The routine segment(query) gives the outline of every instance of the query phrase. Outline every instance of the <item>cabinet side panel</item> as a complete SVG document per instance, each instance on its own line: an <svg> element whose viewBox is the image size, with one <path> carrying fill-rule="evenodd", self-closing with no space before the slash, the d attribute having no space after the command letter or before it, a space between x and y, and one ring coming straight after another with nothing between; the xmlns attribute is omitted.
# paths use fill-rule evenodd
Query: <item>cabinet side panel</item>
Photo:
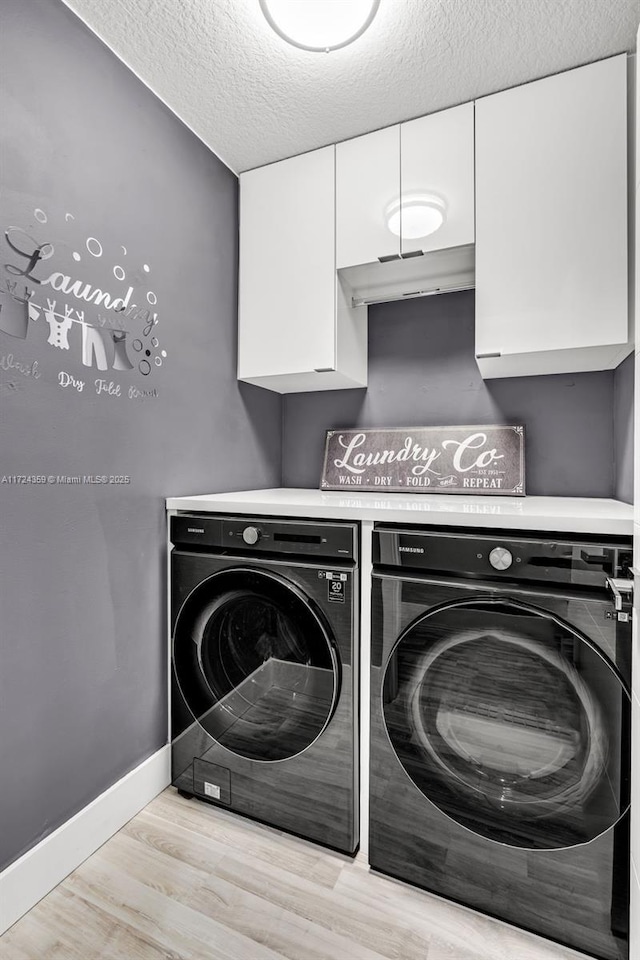
<svg viewBox="0 0 640 960"><path fill-rule="evenodd" d="M368 308L364 306L352 307L351 302L351 297L344 284L342 278L338 274L336 285L337 346L338 368L340 372L353 381L353 386L367 387L368 350L367 346L368 328Z"/></svg>

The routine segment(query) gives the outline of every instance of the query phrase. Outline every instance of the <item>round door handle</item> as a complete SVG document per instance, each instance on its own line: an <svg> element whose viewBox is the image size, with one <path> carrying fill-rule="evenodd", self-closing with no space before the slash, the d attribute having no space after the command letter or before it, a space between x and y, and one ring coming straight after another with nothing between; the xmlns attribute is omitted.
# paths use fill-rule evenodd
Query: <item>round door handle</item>
<svg viewBox="0 0 640 960"><path fill-rule="evenodd" d="M245 543L249 545L255 545L258 541L261 535L260 531L257 527L249 526L244 529L242 533L242 537Z"/></svg>
<svg viewBox="0 0 640 960"><path fill-rule="evenodd" d="M489 555L489 562L494 569L502 571L507 569L513 564L513 557L510 551L503 547L497 547L492 549Z"/></svg>

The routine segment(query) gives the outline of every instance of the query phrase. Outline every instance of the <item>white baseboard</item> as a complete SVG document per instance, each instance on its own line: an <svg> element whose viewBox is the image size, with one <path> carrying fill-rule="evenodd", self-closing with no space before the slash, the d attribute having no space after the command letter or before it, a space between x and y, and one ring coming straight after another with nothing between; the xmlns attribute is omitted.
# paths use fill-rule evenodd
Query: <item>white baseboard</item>
<svg viewBox="0 0 640 960"><path fill-rule="evenodd" d="M170 746L166 745L139 765L0 873L0 935L4 932L132 818L171 782L170 763Z"/></svg>

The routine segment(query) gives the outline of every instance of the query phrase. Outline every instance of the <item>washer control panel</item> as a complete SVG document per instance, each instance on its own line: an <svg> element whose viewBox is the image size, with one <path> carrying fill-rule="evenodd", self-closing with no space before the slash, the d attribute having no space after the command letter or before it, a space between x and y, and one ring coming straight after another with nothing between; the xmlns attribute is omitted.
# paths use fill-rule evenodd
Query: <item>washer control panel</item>
<svg viewBox="0 0 640 960"><path fill-rule="evenodd" d="M267 554L304 556L310 558L329 558L339 560L356 561L358 556L358 529L355 523L298 520L289 518L283 519L269 517L179 513L170 517L170 529L171 541L176 548L183 548L212 553L231 551L256 556Z"/></svg>
<svg viewBox="0 0 640 960"><path fill-rule="evenodd" d="M489 562L494 569L502 571L506 570L513 564L513 555L507 548L499 546L492 549L489 554Z"/></svg>

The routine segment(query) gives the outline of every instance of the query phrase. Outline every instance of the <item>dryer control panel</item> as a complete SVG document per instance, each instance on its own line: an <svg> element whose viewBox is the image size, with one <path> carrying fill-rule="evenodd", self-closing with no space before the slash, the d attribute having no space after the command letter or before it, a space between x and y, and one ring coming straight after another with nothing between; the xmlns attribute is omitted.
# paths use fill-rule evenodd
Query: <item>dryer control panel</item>
<svg viewBox="0 0 640 960"><path fill-rule="evenodd" d="M378 566L413 568L438 574L449 574L464 578L502 578L514 581L541 581L551 584L606 588L609 578L629 578L632 561L632 544L630 538L606 538L602 539L554 536L547 538L490 531L480 533L455 530L430 530L379 526L374 530L373 561Z"/></svg>

